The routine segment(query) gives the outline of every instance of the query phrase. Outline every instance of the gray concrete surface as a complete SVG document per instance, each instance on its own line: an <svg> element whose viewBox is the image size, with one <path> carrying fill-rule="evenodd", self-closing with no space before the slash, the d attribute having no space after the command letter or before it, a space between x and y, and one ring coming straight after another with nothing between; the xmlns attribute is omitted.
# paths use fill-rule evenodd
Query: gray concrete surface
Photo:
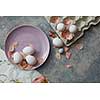
<svg viewBox="0 0 100 100"><path fill-rule="evenodd" d="M75 44L71 46L71 48L72 56L70 60L66 60L65 56L63 55L61 60L57 60L55 56L56 52L56 48L55 50L52 46L51 40L48 35L49 34L48 32L51 28L47 22L44 17L35 17L37 16L31 17L22 17L18 16L20 17L0 17L0 47L4 49L4 42L7 35L7 32L13 27L17 25L24 24L32 24L32 25L40 27L47 35L50 41L51 47L50 55L49 56L47 60L44 65L37 69L40 73L48 77L49 81L54 83L59 82L59 83L66 82L100 82L100 24L96 25L95 27L93 26L87 31L86 31L84 36L78 41L76 42L83 43L84 45L84 49L80 51L78 51L74 48ZM67 69L64 65L67 63L69 63L73 65L73 68L71 69Z"/></svg>

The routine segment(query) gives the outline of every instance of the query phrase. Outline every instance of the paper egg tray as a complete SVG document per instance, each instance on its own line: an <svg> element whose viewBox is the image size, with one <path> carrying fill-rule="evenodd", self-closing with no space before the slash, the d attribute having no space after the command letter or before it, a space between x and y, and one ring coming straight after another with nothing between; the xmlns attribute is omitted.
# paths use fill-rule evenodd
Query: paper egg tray
<svg viewBox="0 0 100 100"><path fill-rule="evenodd" d="M67 18L72 20L73 21L73 25L74 24L78 27L78 31L77 34L75 34L74 38L70 41L69 41L66 39L65 39L61 36L59 31L57 31L56 26L56 24L50 22L50 17L52 16L47 16L45 17L48 22L56 33L59 38L63 41L66 46L70 46L71 45L79 39L84 35L84 31L89 29L91 25L95 25L99 23L100 21L100 16L60 16L61 20L61 22L65 19L63 18Z"/></svg>

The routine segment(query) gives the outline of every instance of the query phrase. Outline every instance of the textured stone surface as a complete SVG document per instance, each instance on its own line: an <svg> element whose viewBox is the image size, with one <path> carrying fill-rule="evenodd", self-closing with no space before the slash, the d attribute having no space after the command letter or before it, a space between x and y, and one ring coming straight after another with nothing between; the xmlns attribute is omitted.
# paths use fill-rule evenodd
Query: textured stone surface
<svg viewBox="0 0 100 100"><path fill-rule="evenodd" d="M87 32L86 30L84 37L79 40L76 44L79 42L84 44L84 49L80 51L76 50L74 47L75 43L71 48L72 56L70 60L66 60L65 55L64 57L63 55L61 60L57 60L55 57L56 51L53 47L51 41L51 39L49 38L51 46L51 49L50 54L45 64L39 68L37 70L42 74L48 77L49 81L52 82L87 82L100 82L100 24L99 24L94 27L93 25ZM48 37L49 31L51 28L47 22L44 17L39 17L33 16L35 17L0 17L0 45L4 50L4 42L7 35L7 33L10 29L16 25L25 24L32 24L32 25L40 27L47 35ZM65 64L69 64L69 63L73 65L73 68L71 69L67 69L65 66Z"/></svg>

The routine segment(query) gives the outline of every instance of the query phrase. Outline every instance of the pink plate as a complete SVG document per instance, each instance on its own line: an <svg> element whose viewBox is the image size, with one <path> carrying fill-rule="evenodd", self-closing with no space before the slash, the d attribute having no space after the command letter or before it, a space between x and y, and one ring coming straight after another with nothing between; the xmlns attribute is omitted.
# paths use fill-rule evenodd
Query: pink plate
<svg viewBox="0 0 100 100"><path fill-rule="evenodd" d="M35 48L36 52L34 56L39 60L39 59L42 60L30 69L35 69L41 66L46 60L49 54L50 48L49 41L47 37L44 33L43 31L42 31L38 28L31 25L22 25L18 26L12 29L8 34L7 38L5 42L5 52L7 57L10 62L11 60L8 55L9 47L13 44L11 43L18 42L18 46L15 51L19 51L18 52L22 51L22 49L26 46L30 44L33 44L31 45Z"/></svg>

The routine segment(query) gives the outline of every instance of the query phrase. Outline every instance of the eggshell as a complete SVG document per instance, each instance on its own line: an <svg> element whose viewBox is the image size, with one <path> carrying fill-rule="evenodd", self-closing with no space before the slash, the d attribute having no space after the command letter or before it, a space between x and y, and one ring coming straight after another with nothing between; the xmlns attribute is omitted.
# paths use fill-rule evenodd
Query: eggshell
<svg viewBox="0 0 100 100"><path fill-rule="evenodd" d="M16 64L20 63L23 59L22 55L18 52L15 52L12 56L14 63Z"/></svg>
<svg viewBox="0 0 100 100"><path fill-rule="evenodd" d="M29 55L25 57L26 60L28 64L33 65L35 65L37 61L35 57L33 56Z"/></svg>
<svg viewBox="0 0 100 100"><path fill-rule="evenodd" d="M69 32L73 33L77 32L77 28L78 29L76 25L70 25L69 28Z"/></svg>
<svg viewBox="0 0 100 100"><path fill-rule="evenodd" d="M25 55L30 55L34 53L35 51L35 49L31 46L26 46L26 47L22 49L24 50L22 50Z"/></svg>
<svg viewBox="0 0 100 100"><path fill-rule="evenodd" d="M57 37L53 39L53 45L56 47L62 47L63 45L63 44L62 40Z"/></svg>
<svg viewBox="0 0 100 100"><path fill-rule="evenodd" d="M64 30L65 26L63 23L59 23L57 26L57 30L60 31Z"/></svg>

